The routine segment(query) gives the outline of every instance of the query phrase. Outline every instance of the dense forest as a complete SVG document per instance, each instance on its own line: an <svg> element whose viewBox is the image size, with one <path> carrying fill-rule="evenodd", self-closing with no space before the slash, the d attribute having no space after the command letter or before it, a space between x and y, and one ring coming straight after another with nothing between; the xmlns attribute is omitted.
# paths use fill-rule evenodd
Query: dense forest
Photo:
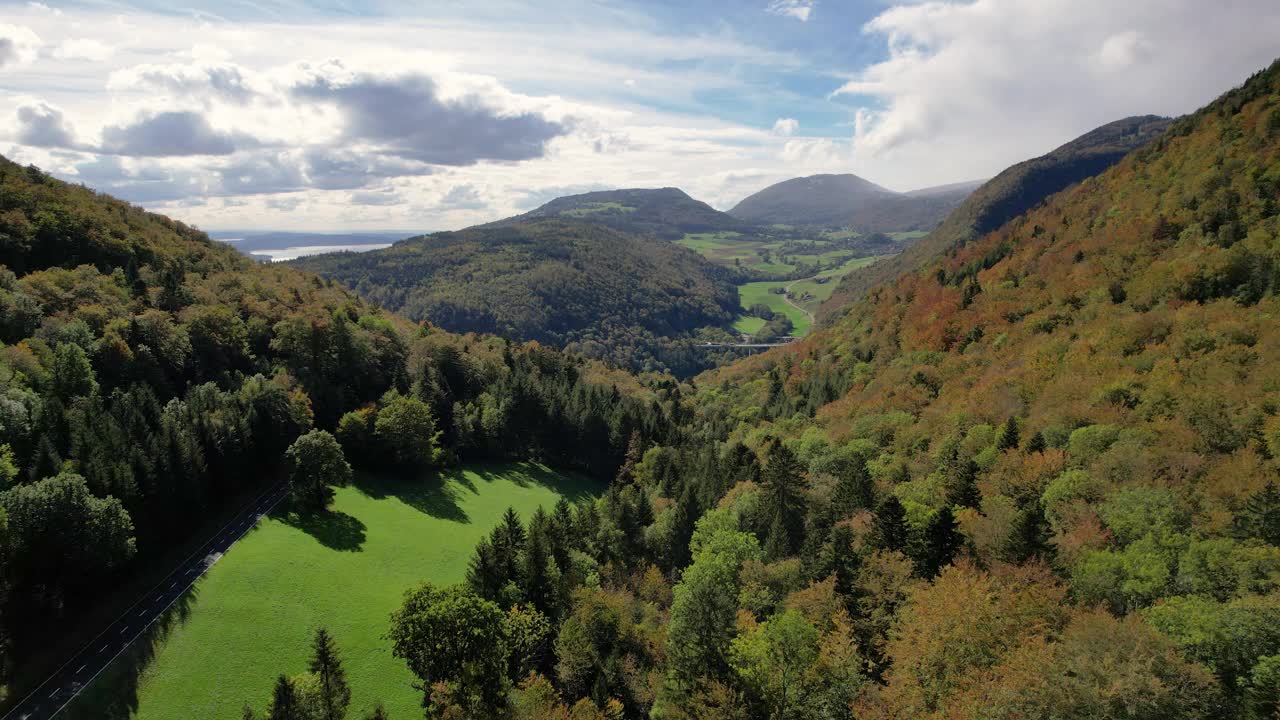
<svg viewBox="0 0 1280 720"><path fill-rule="evenodd" d="M256 264L194 229L4 160L0 162L0 663L4 679L29 684L64 648L50 642L175 543L181 543L219 510L277 482L290 467L307 466L336 436L347 459L414 473L443 462L486 457L534 458L605 478L612 477L632 436L665 438L669 427L660 401L667 396L625 374L533 344L520 346L494 337L458 336L428 325L415 326L362 301L333 282L285 266Z"/></svg>
<svg viewBox="0 0 1280 720"><path fill-rule="evenodd" d="M252 263L189 228L11 163L0 164L0 544L0 600L7 674L24 667L57 622L74 619L201 518L247 489L286 479L300 505L320 513L355 466L402 473L414 483L433 467L475 457L535 458L600 479L601 495L502 519L474 549L464 583L413 587L379 632L416 679L426 717L538 720L870 718L1208 720L1275 718L1280 707L1280 307L1280 62L1111 165L986 234L974 235L869 291L828 327L801 341L679 383L667 375L630 376L572 353L400 320L313 273ZM621 292L652 293L654 317L621 319L672 324L671 305L727 313L716 277L630 277L620 263L659 263L678 247L561 219L424 237L383 254L325 260L400 282L403 296L375 298L411 312L429 307L432 291L498 331L504 279L567 317ZM243 719L336 720L347 716L350 694L336 641L315 628L308 674L279 677L270 698L247 698ZM465 262L489 246L484 268Z"/></svg>
<svg viewBox="0 0 1280 720"><path fill-rule="evenodd" d="M697 330L726 326L738 312L738 299L732 270L712 264L694 252L661 239L626 234L587 220L550 219L431 235L403 241L390 248L363 253L341 253L300 259L293 264L338 280L370 300L414 320L426 320L447 330L498 334L516 340L535 340L635 371L666 370L685 376L711 366L711 357L693 345Z"/></svg>
<svg viewBox="0 0 1280 720"><path fill-rule="evenodd" d="M1113 122L1095 129L1045 155L1011 166L974 191L927 236L917 241L897 256L847 274L818 314L818 322L825 323L838 317L871 288L893 280L897 277L1000 227L1068 186L1100 173L1118 162L1130 152L1158 137L1173 121L1155 116L1137 116Z"/></svg>
<svg viewBox="0 0 1280 720"><path fill-rule="evenodd" d="M504 520L476 548L465 584L414 588L390 619L388 639L419 681L427 717L785 719L789 718L1178 719L1275 718L1280 698L1280 410L1276 305L1280 296L1280 62L1099 175L1050 198L1043 206L871 292L835 325L793 345L699 376L669 415L675 429L664 443L635 434L607 492L600 499Z"/></svg>

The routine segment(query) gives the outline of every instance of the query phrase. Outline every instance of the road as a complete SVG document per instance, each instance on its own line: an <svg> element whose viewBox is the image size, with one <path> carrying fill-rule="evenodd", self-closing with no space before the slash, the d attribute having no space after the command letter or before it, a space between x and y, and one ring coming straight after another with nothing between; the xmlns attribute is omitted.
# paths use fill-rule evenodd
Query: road
<svg viewBox="0 0 1280 720"><path fill-rule="evenodd" d="M821 275L816 275L809 278L804 278L793 281L785 286L783 297L784 301L807 316L810 322L810 328L816 323L815 316L811 312L792 301L790 297L791 289L796 283L817 279Z"/></svg>
<svg viewBox="0 0 1280 720"><path fill-rule="evenodd" d="M183 562L5 715L3 720L45 720L56 716L114 660L122 654L232 546L288 494L282 482L266 490L234 517L203 545L186 558Z"/></svg>

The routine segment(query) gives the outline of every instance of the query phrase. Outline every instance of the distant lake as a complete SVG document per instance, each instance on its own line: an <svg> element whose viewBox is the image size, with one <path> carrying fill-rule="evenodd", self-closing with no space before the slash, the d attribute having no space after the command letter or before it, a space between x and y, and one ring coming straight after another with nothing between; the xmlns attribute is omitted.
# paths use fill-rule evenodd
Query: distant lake
<svg viewBox="0 0 1280 720"><path fill-rule="evenodd" d="M347 251L362 252L390 247L393 243L373 243L369 244L335 245L314 245L290 247L278 249L255 249L251 254L256 257L264 257L269 258L271 262L279 262L291 260L301 257L326 253Z"/></svg>

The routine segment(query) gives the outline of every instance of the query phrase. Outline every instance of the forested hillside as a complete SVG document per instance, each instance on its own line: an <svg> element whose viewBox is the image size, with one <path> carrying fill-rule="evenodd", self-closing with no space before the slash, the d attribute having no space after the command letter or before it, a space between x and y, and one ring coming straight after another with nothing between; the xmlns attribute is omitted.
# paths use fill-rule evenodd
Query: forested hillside
<svg viewBox="0 0 1280 720"><path fill-rule="evenodd" d="M602 224L623 232L678 241L687 234L729 231L749 232L752 225L716 210L705 203L694 199L678 188L655 189L624 189L592 192L557 198L527 213L480 227L490 227L517 224L532 220L551 218L578 219Z"/></svg>
<svg viewBox="0 0 1280 720"><path fill-rule="evenodd" d="M686 375L708 367L705 351L691 347L691 335L700 328L726 326L739 311L732 270L712 264L692 251L661 239L625 234L585 220L549 219L431 235L402 242L388 249L359 254L345 253L300 259L295 264L341 281L368 299L414 320L427 320L448 330L493 333L517 340L535 340L635 370L669 370Z"/></svg>
<svg viewBox="0 0 1280 720"><path fill-rule="evenodd" d="M706 702L727 685L765 702L777 702L779 688L757 671L769 648L807 647L792 669L797 687L820 687L827 637L849 623L859 640L849 651L872 662L854 706L858 718L1261 718L1275 715L1280 661L1280 369L1280 68L1278 63L1120 162L1000 228L874 290L834 325L797 344L699 377L694 424L708 436L769 450L760 483L736 487L698 525L704 547L713 526L747 549L761 541L766 565L722 568L719 583L738 591L739 615L703 637L701 663L684 663L682 606L709 601L691 593L714 561L699 554L676 587L666 654L669 674L683 666ZM789 457L776 448L790 449L799 467L786 484L770 478L775 463ZM799 563L798 578L780 579L789 562Z"/></svg>
<svg viewBox="0 0 1280 720"><path fill-rule="evenodd" d="M412 473L460 458L533 457L610 478L633 434L659 438L667 425L658 396L631 377L550 350L414 325L366 303L329 280L288 267L256 264L190 227L0 159L0 671L23 693L69 651L80 621L102 603L224 509L277 482L296 439L314 428L334 432L351 462Z"/></svg>
<svg viewBox="0 0 1280 720"><path fill-rule="evenodd" d="M825 322L840 314L872 287L893 280L898 276L997 228L1072 184L1096 175L1120 161L1125 155L1160 135L1173 120L1153 116L1140 116L1128 118L1099 127L1043 156L1013 165L974 191L932 232L892 259L849 273L820 310L819 320Z"/></svg>

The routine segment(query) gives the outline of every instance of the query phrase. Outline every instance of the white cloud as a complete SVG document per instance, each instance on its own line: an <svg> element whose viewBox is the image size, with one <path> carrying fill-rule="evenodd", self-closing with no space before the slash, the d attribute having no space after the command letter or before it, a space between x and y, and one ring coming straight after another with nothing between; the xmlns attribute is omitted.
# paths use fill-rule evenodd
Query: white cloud
<svg viewBox="0 0 1280 720"><path fill-rule="evenodd" d="M83 60L101 62L106 60L114 54L114 48L106 43L90 38L80 38L63 41L55 48L52 54L54 58L61 60Z"/></svg>
<svg viewBox="0 0 1280 720"><path fill-rule="evenodd" d="M793 18L807 23L817 0L770 0L767 11L774 14Z"/></svg>
<svg viewBox="0 0 1280 720"><path fill-rule="evenodd" d="M781 136L788 137L794 134L799 129L799 122L793 118L780 118L773 124L773 134Z"/></svg>
<svg viewBox="0 0 1280 720"><path fill-rule="evenodd" d="M928 162L957 172L929 177L931 183L992 174L1014 162L1046 151L1101 124L1133 114L1180 114L1193 110L1270 63L1278 52L1274 40L1280 36L1280 11L1273 0L1235 0L1208 7L1199 0L1040 0L980 0L901 5L883 12L863 29L868 35L885 38L889 58L872 65L836 92L861 98L866 104L855 114L854 155L868 165L920 169ZM899 182L890 171L882 181Z"/></svg>
<svg viewBox="0 0 1280 720"><path fill-rule="evenodd" d="M29 28L24 26L0 23L0 69L28 65L36 59L41 43L39 36Z"/></svg>

